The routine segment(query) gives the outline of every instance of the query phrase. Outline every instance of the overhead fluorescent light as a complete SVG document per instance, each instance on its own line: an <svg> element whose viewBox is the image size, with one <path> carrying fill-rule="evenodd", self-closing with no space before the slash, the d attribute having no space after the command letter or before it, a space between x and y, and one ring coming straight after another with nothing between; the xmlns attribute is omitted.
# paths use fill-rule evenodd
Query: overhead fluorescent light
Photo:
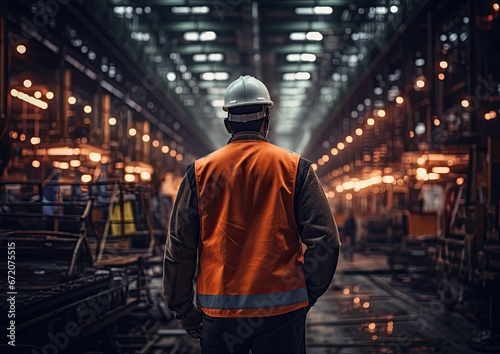
<svg viewBox="0 0 500 354"><path fill-rule="evenodd" d="M224 95L226 91L226 88L224 87L211 87L207 88L207 93L210 95Z"/></svg>
<svg viewBox="0 0 500 354"><path fill-rule="evenodd" d="M303 87L284 87L280 89L282 95L296 95L305 93L305 88Z"/></svg>
<svg viewBox="0 0 500 354"><path fill-rule="evenodd" d="M226 72L216 72L215 75L215 80L228 80L229 78L229 74Z"/></svg>
<svg viewBox="0 0 500 354"><path fill-rule="evenodd" d="M206 62L208 57L207 56L206 54L194 54L193 57L193 61L196 62Z"/></svg>
<svg viewBox="0 0 500 354"><path fill-rule="evenodd" d="M289 37L291 41L292 40L296 40L298 41L302 40L306 40L306 33L302 32L292 32Z"/></svg>
<svg viewBox="0 0 500 354"><path fill-rule="evenodd" d="M313 8L313 12L316 14L327 15L332 13L333 11L332 7L328 6L316 6Z"/></svg>
<svg viewBox="0 0 500 354"><path fill-rule="evenodd" d="M312 15L314 14L313 9L312 7L299 7L295 9L295 13L298 15Z"/></svg>
<svg viewBox="0 0 500 354"><path fill-rule="evenodd" d="M308 62L314 62L316 59L316 55L311 53L301 53L303 54L291 53L293 54L289 54L286 56L286 60L292 62L297 62L301 61Z"/></svg>
<svg viewBox="0 0 500 354"><path fill-rule="evenodd" d="M210 12L210 8L207 6L196 6L191 8L191 13L194 14L208 14Z"/></svg>
<svg viewBox="0 0 500 354"><path fill-rule="evenodd" d="M224 100L222 99L211 100L211 105L214 107L222 107L224 104Z"/></svg>
<svg viewBox="0 0 500 354"><path fill-rule="evenodd" d="M172 13L177 14L189 14L191 12L191 8L189 7L183 6L179 6L181 7L172 7Z"/></svg>
<svg viewBox="0 0 500 354"><path fill-rule="evenodd" d="M193 61L198 62L208 62L206 61L213 62L220 62L224 60L224 55L221 53L211 53L207 55L208 54L199 53L201 54L194 54L193 57Z"/></svg>
<svg viewBox="0 0 500 354"><path fill-rule="evenodd" d="M388 8L383 6L377 6L379 7L370 8L370 10L369 11L378 15L384 15L388 13Z"/></svg>
<svg viewBox="0 0 500 354"><path fill-rule="evenodd" d="M310 62L314 62L316 59L316 55L311 53L302 53L300 56L300 60L303 61Z"/></svg>
<svg viewBox="0 0 500 354"><path fill-rule="evenodd" d="M221 53L212 53L208 54L208 61L213 62L220 62L224 60L224 55Z"/></svg>
<svg viewBox="0 0 500 354"><path fill-rule="evenodd" d="M192 7L182 6L175 6L171 8L172 12L172 13L181 15L188 14L206 14L210 12L210 10L208 6L196 6Z"/></svg>
<svg viewBox="0 0 500 354"><path fill-rule="evenodd" d="M298 15L328 15L332 13L333 11L332 7L328 6L317 6L313 7L299 7L295 9L295 13Z"/></svg>
<svg viewBox="0 0 500 354"><path fill-rule="evenodd" d="M183 36L186 41L198 41L200 36L198 32L185 32Z"/></svg>
<svg viewBox="0 0 500 354"><path fill-rule="evenodd" d="M46 109L48 108L48 104L45 102L29 95L23 92L21 92L13 88L10 92L12 96L22 100L35 106L45 110Z"/></svg>
<svg viewBox="0 0 500 354"><path fill-rule="evenodd" d="M217 37L216 33L212 31L204 31L206 32L201 32L199 37L200 41L212 41L216 39Z"/></svg>
<svg viewBox="0 0 500 354"><path fill-rule="evenodd" d="M290 108L297 108L301 106L302 105L302 101L300 100L286 100L288 101L284 101L281 103L281 107Z"/></svg>
<svg viewBox="0 0 500 354"><path fill-rule="evenodd" d="M323 35L319 32L315 31L311 31L306 34L306 39L312 41L321 41L323 39Z"/></svg>
<svg viewBox="0 0 500 354"><path fill-rule="evenodd" d="M212 31L204 31L200 33L198 32L193 31L189 32L185 32L183 38L187 41L212 41L216 39L217 37L216 33Z"/></svg>
<svg viewBox="0 0 500 354"><path fill-rule="evenodd" d="M291 62L295 62L300 61L300 54L287 54L286 56L286 60Z"/></svg>
<svg viewBox="0 0 500 354"><path fill-rule="evenodd" d="M229 74L226 72L208 72L207 73L203 73L200 75L200 79L208 81L219 80L221 81L230 79L229 78Z"/></svg>

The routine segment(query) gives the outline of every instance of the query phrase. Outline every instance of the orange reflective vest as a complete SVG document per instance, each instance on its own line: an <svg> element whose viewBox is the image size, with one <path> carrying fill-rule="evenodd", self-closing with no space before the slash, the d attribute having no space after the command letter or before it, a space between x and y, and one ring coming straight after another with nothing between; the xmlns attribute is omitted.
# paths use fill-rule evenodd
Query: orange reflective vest
<svg viewBox="0 0 500 354"><path fill-rule="evenodd" d="M300 156L264 141L256 140L240 140L231 142L226 146L195 162L195 173L201 231L199 267L197 281L197 304L205 314L215 317L249 317L278 315L308 306L308 296L302 267L304 259L293 210L296 177Z"/></svg>

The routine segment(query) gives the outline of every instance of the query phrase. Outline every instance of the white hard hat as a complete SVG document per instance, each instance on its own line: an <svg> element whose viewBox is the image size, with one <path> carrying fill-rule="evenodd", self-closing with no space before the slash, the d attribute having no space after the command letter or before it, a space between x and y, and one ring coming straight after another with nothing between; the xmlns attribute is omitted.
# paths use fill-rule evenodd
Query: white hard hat
<svg viewBox="0 0 500 354"><path fill-rule="evenodd" d="M266 108L274 105L273 101L271 101L269 92L265 85L260 80L248 75L241 76L229 85L225 93L223 110L227 112L230 108L254 105L262 105L262 111L254 113L244 114L234 114L228 113L228 120L238 122L246 122L260 119L266 116Z"/></svg>

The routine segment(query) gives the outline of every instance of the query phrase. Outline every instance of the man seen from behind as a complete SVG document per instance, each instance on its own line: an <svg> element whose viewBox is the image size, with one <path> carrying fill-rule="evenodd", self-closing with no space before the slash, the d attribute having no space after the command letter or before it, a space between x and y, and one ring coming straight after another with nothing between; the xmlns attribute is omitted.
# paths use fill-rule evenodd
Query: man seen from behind
<svg viewBox="0 0 500 354"><path fill-rule="evenodd" d="M163 288L165 300L190 336L201 339L202 354L248 353L257 354L305 354L305 321L307 312L329 287L337 266L340 244L338 230L324 192L310 162L294 153L271 144L267 139L270 121L270 109L273 105L267 87L260 81L248 75L239 78L229 85L226 91L224 109L228 114L223 124L231 137L227 145L189 165L179 188L173 211L165 250ZM307 248L303 253L303 243Z"/></svg>

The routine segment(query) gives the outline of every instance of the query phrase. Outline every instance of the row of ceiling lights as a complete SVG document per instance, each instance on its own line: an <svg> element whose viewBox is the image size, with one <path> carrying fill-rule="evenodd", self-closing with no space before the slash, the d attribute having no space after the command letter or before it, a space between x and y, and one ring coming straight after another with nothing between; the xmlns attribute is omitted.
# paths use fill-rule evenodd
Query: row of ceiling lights
<svg viewBox="0 0 500 354"><path fill-rule="evenodd" d="M394 176L383 176L381 180L374 181L373 178L362 181L355 179L336 186L336 191L341 192L350 188L351 183L356 191L361 189L360 187L372 186L376 183L395 183ZM434 167L430 173L424 168L417 168L413 173L418 181L438 180L441 174L445 174L450 172L449 167ZM419 91L425 88L427 82L424 75L419 75L414 82L414 90ZM420 135L426 132L424 123L418 123L415 128L415 132L413 131L409 132L411 139L416 134ZM345 146L343 142L339 142L337 147L331 150L332 155L338 155L338 150L342 150ZM441 60L438 64L441 70L446 70L449 66L447 60ZM496 118L496 111L491 111L485 114L485 120ZM328 155L323 155L318 161L319 166L330 160ZM415 63L416 67L421 67L426 64L424 58L418 58ZM461 103L462 108L469 108L470 102L465 98ZM405 100L399 96L394 99L398 105L402 104ZM464 180L463 177L458 177L456 181L458 185L463 184ZM445 79L445 74L441 72L437 74L440 81ZM374 121L371 117L367 121L367 125L373 125ZM440 126L440 120L436 118L433 125ZM333 191L327 193L328 197L333 198L335 194ZM352 143L352 138L348 135L345 142ZM349 192L345 199L352 200L352 196ZM359 127L356 131L362 133L362 131ZM462 36L462 40L466 40L466 36ZM403 180L397 180L397 182L403 182ZM441 39L443 40L443 35ZM317 166L312 166L316 168Z"/></svg>
<svg viewBox="0 0 500 354"><path fill-rule="evenodd" d="M315 6L313 7L299 7L295 8L295 13L298 15L329 15L333 13L333 8L330 6ZM175 6L171 8L172 13L178 15L197 14L204 15L210 13L210 8L207 6L195 6L191 7L185 6ZM388 8L383 6L369 8L368 11L378 14L386 14L390 11L392 13L398 12L398 6L393 5ZM114 12L118 14L133 14L133 8L131 7L118 6L114 8ZM137 9L141 9L138 14L142 14L142 9L137 7L136 12L137 14Z"/></svg>
<svg viewBox="0 0 500 354"><path fill-rule="evenodd" d="M212 31L204 31L200 32L194 31L184 33L183 37L187 41L212 41L217 39L217 34ZM315 31L307 32L292 32L289 36L290 40L297 41L321 41L323 37L322 33ZM184 6L180 7L172 7L173 14L206 14L211 10L206 6L201 6L191 7ZM302 7L296 9L296 14L331 14L334 10L329 6L316 6L308 8ZM286 60L292 62L312 62L316 61L316 55L312 53L291 53L287 55ZM230 75L226 72L209 72L200 74L200 80L211 81L225 81L229 79ZM302 71L283 74L283 81L305 81L310 80L311 76L309 72ZM223 61L223 55L219 53L207 54L200 53L193 55L193 61L201 62L204 61L210 61L214 62ZM388 8L381 7L371 8L368 11L380 14L384 14L388 12ZM166 77L170 81L175 81L177 77L175 73L169 72ZM180 94L185 93L183 87L176 87L176 93ZM195 103L188 99L184 101L185 105L191 106ZM394 6L390 8L392 13L397 12L398 8ZM341 75L342 81L347 81L347 75ZM211 104L215 107L219 106L218 101ZM222 116L223 112L219 112L218 116ZM132 12L129 8L127 11Z"/></svg>
<svg viewBox="0 0 500 354"><path fill-rule="evenodd" d="M48 109L48 103L39 100L34 97L41 97L41 91L36 91L33 97L26 94L15 89L10 90L11 95L34 105L42 109ZM170 152L170 157L175 157L177 161L183 161L183 155L163 144L162 148L162 152L166 154ZM30 143L33 145L39 145L41 142L41 138L35 136L30 139ZM76 104L77 100L73 95L67 98L69 104L73 105ZM113 126L117 124L117 119L114 117L110 117L108 121L109 125ZM89 105L85 105L82 110L88 114L92 112L92 107ZM135 136L137 132L135 128L129 128L129 136ZM32 86L31 80L26 79L24 82L24 86L28 88ZM150 142L150 136L146 134L141 138L145 142ZM54 94L48 90L45 97L52 99ZM159 147L160 143L157 139L152 142L153 147ZM11 138L16 139L18 136L18 132L11 132ZM26 138L25 134L19 135L21 141L24 141ZM89 119L86 123L90 123Z"/></svg>
<svg viewBox="0 0 500 354"><path fill-rule="evenodd" d="M34 105L42 109L47 109L49 105L45 102L40 100L43 94L39 91L35 91L32 97L22 92L12 88L11 95ZM170 153L171 157L176 158L177 161L183 161L183 155L165 145L161 147L164 154ZM27 52L27 46L20 44L16 46L16 52L22 55ZM41 138L35 136L30 139L30 141L33 145L37 145L41 143ZM32 81L26 78L23 82L24 87L29 88L33 85ZM69 104L73 105L76 104L77 100L74 96L69 96L67 100ZM54 93L50 91L46 91L45 96L48 100L54 99ZM83 109L85 113L91 113L92 109L90 105L85 105ZM114 125L117 123L116 118L112 117L108 120L110 125ZM81 46L83 42L78 39L73 41L74 46ZM213 33L205 33L203 38L209 38L216 34L212 32ZM25 134L20 134L20 140L24 141L26 138ZM209 59L214 60L218 59L216 55L211 55ZM150 8L149 7L145 8L145 13L150 13ZM102 70L107 72L107 65L103 65ZM156 147L157 140L153 141L153 146ZM217 75L217 79L221 78L221 74ZM90 120L86 119L86 124L90 123ZM83 45L82 50L83 53L83 48L87 48ZM128 8L126 13L129 13ZM89 59L95 59L95 57L91 58ZM111 69L114 69L113 65Z"/></svg>
<svg viewBox="0 0 500 354"><path fill-rule="evenodd" d="M421 91L427 86L427 78L423 75L418 75L414 82L414 87L415 91ZM420 122L416 124L415 128L409 132L410 139L416 135L414 134L421 135L425 133L425 124ZM490 110L489 112L485 113L484 118L486 120L496 119L497 115L496 111ZM440 60L438 64L439 68L443 70L449 68L449 63L445 60ZM422 57L415 60L415 65L420 68L425 65L425 61ZM468 108L470 104L469 100L465 99L461 101L461 106L464 108ZM324 165L326 157L329 159L328 155L323 155L318 161L318 165ZM397 105L401 105L404 101L403 97L399 96L394 99ZM374 94L380 94L384 91L378 87L374 89ZM433 122L435 126L439 126L442 122L436 118ZM367 120L367 125L373 125L374 123L373 117ZM340 73L334 73L334 81L340 79ZM444 80L444 73L438 73L438 80ZM340 147L344 148L344 142L339 142ZM385 116L385 111L381 110L379 111L384 113L381 117ZM334 147L331 152L338 151ZM357 113L358 112L352 112L356 114L353 118L357 117ZM351 139L349 135L346 139ZM359 127L356 132L360 131ZM347 82L347 77L344 78ZM336 74L339 77L335 77ZM381 92L377 92L378 89ZM377 115L376 112L373 113Z"/></svg>

